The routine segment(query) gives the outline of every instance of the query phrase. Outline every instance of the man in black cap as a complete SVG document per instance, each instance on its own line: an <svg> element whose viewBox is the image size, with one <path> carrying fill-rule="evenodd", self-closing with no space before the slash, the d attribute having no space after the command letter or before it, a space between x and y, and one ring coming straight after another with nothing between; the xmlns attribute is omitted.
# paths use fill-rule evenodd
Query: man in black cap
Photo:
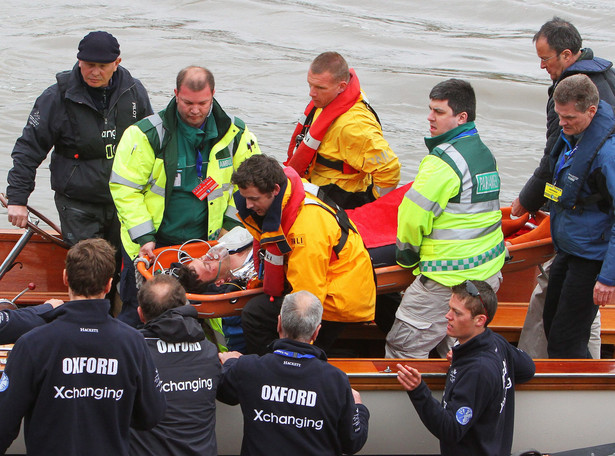
<svg viewBox="0 0 615 456"><path fill-rule="evenodd" d="M35 103L21 137L17 140L12 153L13 166L7 177L8 219L14 226L25 227L28 220L27 201L35 186L36 170L53 147L50 167L52 188L55 192L55 201L59 214L63 238L70 246L85 238L101 237L107 239L119 250L119 224L108 184L117 143L127 127L153 112L144 86L120 65L120 46L115 37L105 31L95 31L86 35L79 44L76 64L73 69L56 74L57 83L45 90Z"/></svg>

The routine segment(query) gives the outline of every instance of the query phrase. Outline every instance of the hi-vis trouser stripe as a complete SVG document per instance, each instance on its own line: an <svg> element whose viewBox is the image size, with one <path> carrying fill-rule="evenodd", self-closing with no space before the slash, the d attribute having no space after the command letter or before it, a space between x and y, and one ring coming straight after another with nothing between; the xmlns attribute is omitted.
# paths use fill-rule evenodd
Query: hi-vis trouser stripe
<svg viewBox="0 0 615 456"><path fill-rule="evenodd" d="M470 269L481 265L496 258L505 251L505 246L503 241L495 247L479 255L470 258L454 260L439 260L418 262L422 273L429 272L454 271Z"/></svg>

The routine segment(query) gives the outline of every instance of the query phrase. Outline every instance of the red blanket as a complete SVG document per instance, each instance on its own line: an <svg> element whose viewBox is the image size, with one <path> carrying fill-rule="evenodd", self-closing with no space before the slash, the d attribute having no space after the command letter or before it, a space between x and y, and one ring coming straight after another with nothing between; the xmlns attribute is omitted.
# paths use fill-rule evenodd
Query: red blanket
<svg viewBox="0 0 615 456"><path fill-rule="evenodd" d="M349 217L355 224L367 248L375 248L396 243L397 227L397 220L398 208L405 194L411 186L412 182L399 187L373 202L369 203L357 208L346 211Z"/></svg>

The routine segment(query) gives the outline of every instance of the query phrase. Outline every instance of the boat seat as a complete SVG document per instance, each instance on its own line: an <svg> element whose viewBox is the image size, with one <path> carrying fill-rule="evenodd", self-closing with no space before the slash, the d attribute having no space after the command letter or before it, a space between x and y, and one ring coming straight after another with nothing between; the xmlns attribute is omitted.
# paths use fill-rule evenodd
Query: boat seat
<svg viewBox="0 0 615 456"><path fill-rule="evenodd" d="M503 302L498 304L498 309L494 318L489 325L489 328L505 337L509 342L518 342L528 308L528 304ZM373 322L367 322L365 323L352 323L346 325L339 337L341 339L372 340L385 340L386 334ZM601 314L601 334L602 344L611 345L615 345L615 306L606 306L600 308Z"/></svg>

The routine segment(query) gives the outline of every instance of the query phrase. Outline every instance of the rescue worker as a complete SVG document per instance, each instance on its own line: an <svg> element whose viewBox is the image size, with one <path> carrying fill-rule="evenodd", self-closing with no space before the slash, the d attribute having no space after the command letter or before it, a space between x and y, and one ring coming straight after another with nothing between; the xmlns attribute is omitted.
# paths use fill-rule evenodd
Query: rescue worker
<svg viewBox="0 0 615 456"><path fill-rule="evenodd" d="M546 143L543 155L539 165L512 204L512 214L518 216L539 210L544 204L543 191L547 182L552 180L552 171L549 161L550 153L560 135L559 119L554 106L553 93L559 82L574 74L587 74L597 87L601 100L615 106L615 71L611 62L595 56L591 48L582 48L582 37L573 24L558 17L554 17L541 26L540 30L534 35L533 40L540 65L550 76L552 83L548 90ZM537 285L531 296L526 317L520 336L518 346L535 358L547 358L547 344L542 317L544 308L548 279L553 258L542 265L541 272L537 278ZM600 312L598 312L592 326L589 348L593 358L599 358L601 349L600 334Z"/></svg>
<svg viewBox="0 0 615 456"><path fill-rule="evenodd" d="M78 60L73 69L56 74L57 83L46 89L36 101L25 127L12 152L13 166L7 176L8 220L15 226L24 228L28 220L27 201L35 186L36 170L52 149L50 168L52 188L55 192L55 202L59 215L63 239L70 245L87 238L101 237L111 242L118 251L119 267L120 227L108 184L117 144L126 127L153 113L144 85L121 66L120 47L115 37L103 30L88 33L79 43Z"/></svg>
<svg viewBox="0 0 615 456"><path fill-rule="evenodd" d="M273 157L257 155L246 160L233 175L232 181L239 189L234 196L240 218L254 237L254 255L255 267L263 281L264 294L251 299L242 309L242 323L248 353L265 354L269 344L277 337L276 324L283 296L292 291L307 290L316 295L324 307L322 326L316 344L325 351L329 349L346 323L371 321L374 317L375 299L375 282L370 258L360 236L343 211L338 212L326 205L310 192L315 187L302 181L294 169L281 167Z"/></svg>
<svg viewBox="0 0 615 456"><path fill-rule="evenodd" d="M177 76L175 96L164 110L145 119L127 129L119 144L109 184L122 226L121 235L125 253L120 292L124 306L119 318L132 325L140 324L136 311L136 291L133 262L138 257L154 258L153 250L157 247L179 244L191 239L215 239L222 233L240 224L232 200L233 187L230 182L232 173L247 157L260 152L256 138L239 118L228 115L215 99L215 82L211 71L201 67L191 66L181 70Z"/></svg>
<svg viewBox="0 0 615 456"><path fill-rule="evenodd" d="M342 208L351 209L372 201L395 188L400 180L400 162L383 136L379 120L361 89L357 75L353 69L349 69L346 61L338 52L324 52L315 58L310 67L307 78L311 100L291 137L286 165L293 167L300 175L321 188L325 195Z"/></svg>
<svg viewBox="0 0 615 456"><path fill-rule="evenodd" d="M413 185L405 195L398 212L397 263L403 267L416 269L412 272L418 276L405 292L392 327L387 337L386 356L390 358L426 358L437 345L440 356L445 357L453 341L446 337L446 315L451 294L450 287L469 279L486 281L495 291L499 288L505 255L499 201L500 181L495 158L479 137L475 124L476 100L474 90L468 82L457 79L450 79L437 84L431 91L428 118L431 136L424 139L430 153L422 161Z"/></svg>
<svg viewBox="0 0 615 456"><path fill-rule="evenodd" d="M68 252L63 277L68 289L69 300L55 311L55 319L21 336L13 348L0 382L0 454L4 454L11 443L18 435L23 416L27 455L60 455L75 456L87 454L121 455L129 456L129 428L150 429L160 421L165 411L165 399L157 371L142 334L109 316L110 302L104 298L111 288L115 267L115 252L113 247L104 239L87 239L76 244Z"/></svg>
<svg viewBox="0 0 615 456"><path fill-rule="evenodd" d="M327 363L327 358L322 350L312 344L318 335L323 308L317 297L305 290L285 296L277 321L277 329L281 338L273 343L274 352L261 357L253 355L243 356L237 352L220 353L219 357L224 366L223 374L218 391L218 399L230 405L240 404L244 415L244 425L241 455L266 454L291 455L300 454L305 456L353 454L359 451L367 441L369 412L363 404L359 393L351 388L346 373Z"/></svg>
<svg viewBox="0 0 615 456"><path fill-rule="evenodd" d="M591 327L599 306L615 303L615 221L613 200L615 194L615 116L612 106L600 100L597 88L587 75L577 74L560 81L554 92L555 109L560 119L561 133L550 154L553 179L543 190L543 195L548 198L551 217L551 233L556 252L548 282L543 318L549 358L592 358L587 349Z"/></svg>
<svg viewBox="0 0 615 456"><path fill-rule="evenodd" d="M167 404L166 412L160 423L150 430L130 430L130 452L131 456L161 454L192 456L217 456L215 428L215 400L221 369L216 346L206 339L195 307L187 304L186 293L177 280L169 275L157 275L143 284L138 293L138 313L145 325L141 331L158 369Z"/></svg>

